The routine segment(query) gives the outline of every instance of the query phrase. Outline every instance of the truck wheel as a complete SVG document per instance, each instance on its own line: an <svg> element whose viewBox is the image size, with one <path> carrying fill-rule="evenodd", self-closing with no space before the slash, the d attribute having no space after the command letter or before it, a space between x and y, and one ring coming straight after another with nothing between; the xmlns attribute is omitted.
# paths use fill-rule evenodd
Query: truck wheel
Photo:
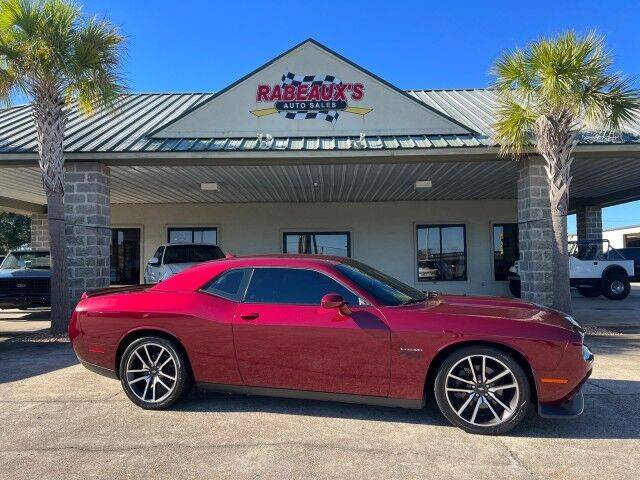
<svg viewBox="0 0 640 480"><path fill-rule="evenodd" d="M601 293L600 289L596 287L578 287L577 289L580 294L584 297L589 298L593 298L598 297Z"/></svg>
<svg viewBox="0 0 640 480"><path fill-rule="evenodd" d="M603 295L609 299L614 300L621 300L626 298L630 292L630 283L628 278L623 273L613 272L608 274L603 278L601 290Z"/></svg>
<svg viewBox="0 0 640 480"><path fill-rule="evenodd" d="M521 296L521 285L520 281L515 280L511 280L510 282L509 280L509 289L512 295L516 298L520 298Z"/></svg>

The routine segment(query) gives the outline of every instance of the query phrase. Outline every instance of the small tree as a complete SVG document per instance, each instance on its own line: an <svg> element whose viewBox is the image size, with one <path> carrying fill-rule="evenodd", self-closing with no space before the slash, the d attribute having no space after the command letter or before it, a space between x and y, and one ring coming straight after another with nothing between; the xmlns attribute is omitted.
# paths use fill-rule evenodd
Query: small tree
<svg viewBox="0 0 640 480"><path fill-rule="evenodd" d="M27 216L8 212L0 211L0 255L6 254L9 251L29 243L30 237L31 218Z"/></svg>
<svg viewBox="0 0 640 480"><path fill-rule="evenodd" d="M578 136L582 131L615 132L640 109L639 93L623 75L612 71L612 56L604 49L604 38L593 33L580 38L571 31L550 39L543 39L531 44L525 49L502 55L493 67L499 101L494 127L502 154L521 158L533 149L544 158L550 193L551 215L553 231L553 307L565 312L571 311L567 233L567 221L569 189L571 181L570 169Z"/></svg>
<svg viewBox="0 0 640 480"><path fill-rule="evenodd" d="M0 98L8 101L13 93L18 91L27 95L31 100L37 135L37 145L43 184L47 200L52 268L51 294L52 302L51 318L53 331L58 333L66 330L70 309L63 201L64 191L64 131L69 105L74 101L84 113L89 114L99 107L111 105L123 89L118 73L122 38L110 23L93 18L85 20L80 14L80 9L73 2L62 0L0 0Z"/></svg>

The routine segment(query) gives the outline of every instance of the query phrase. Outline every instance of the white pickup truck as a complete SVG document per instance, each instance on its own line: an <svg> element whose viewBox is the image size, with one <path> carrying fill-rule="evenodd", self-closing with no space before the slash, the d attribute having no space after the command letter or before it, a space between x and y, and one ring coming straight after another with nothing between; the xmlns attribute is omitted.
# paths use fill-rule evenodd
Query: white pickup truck
<svg viewBox="0 0 640 480"><path fill-rule="evenodd" d="M625 259L618 251L610 247L608 240L569 241L569 250L570 284L572 288L576 288L580 294L586 297L596 297L601 294L612 300L622 300L630 294L630 279L634 277L634 261ZM520 298L521 288L519 274L519 266L518 261L509 269L509 289L514 296Z"/></svg>

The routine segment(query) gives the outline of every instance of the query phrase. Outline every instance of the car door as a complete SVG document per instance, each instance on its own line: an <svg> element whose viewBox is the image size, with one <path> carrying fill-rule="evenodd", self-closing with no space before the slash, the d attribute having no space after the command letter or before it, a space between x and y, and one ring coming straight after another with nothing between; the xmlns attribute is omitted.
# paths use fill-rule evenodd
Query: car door
<svg viewBox="0 0 640 480"><path fill-rule="evenodd" d="M385 320L375 307L365 304L351 291L325 273L307 269L269 267L254 269L243 301L238 307L233 326L236 357L244 385L324 392L347 393L361 395L387 396L389 388L389 366L390 332ZM343 296L352 310L351 316L343 316L335 309L325 309L320 306L320 300L326 293L336 293Z"/></svg>

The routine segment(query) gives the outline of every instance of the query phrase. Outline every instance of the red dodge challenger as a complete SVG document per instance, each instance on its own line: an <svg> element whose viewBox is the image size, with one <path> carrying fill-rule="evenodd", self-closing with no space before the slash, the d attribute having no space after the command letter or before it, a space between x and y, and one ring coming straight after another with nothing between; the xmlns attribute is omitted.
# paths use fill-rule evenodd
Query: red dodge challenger
<svg viewBox="0 0 640 480"><path fill-rule="evenodd" d="M156 285L101 290L85 294L73 313L68 332L78 358L88 369L119 379L128 397L143 409L165 409L185 396L193 383L216 390L239 393L330 400L421 409L427 399L433 397L448 421L471 433L500 434L518 425L534 405L542 417L573 417L583 411L581 387L592 371L593 355L583 343L584 331L570 315L518 300L423 293L362 263L339 257L276 255L222 259L200 264Z"/></svg>

